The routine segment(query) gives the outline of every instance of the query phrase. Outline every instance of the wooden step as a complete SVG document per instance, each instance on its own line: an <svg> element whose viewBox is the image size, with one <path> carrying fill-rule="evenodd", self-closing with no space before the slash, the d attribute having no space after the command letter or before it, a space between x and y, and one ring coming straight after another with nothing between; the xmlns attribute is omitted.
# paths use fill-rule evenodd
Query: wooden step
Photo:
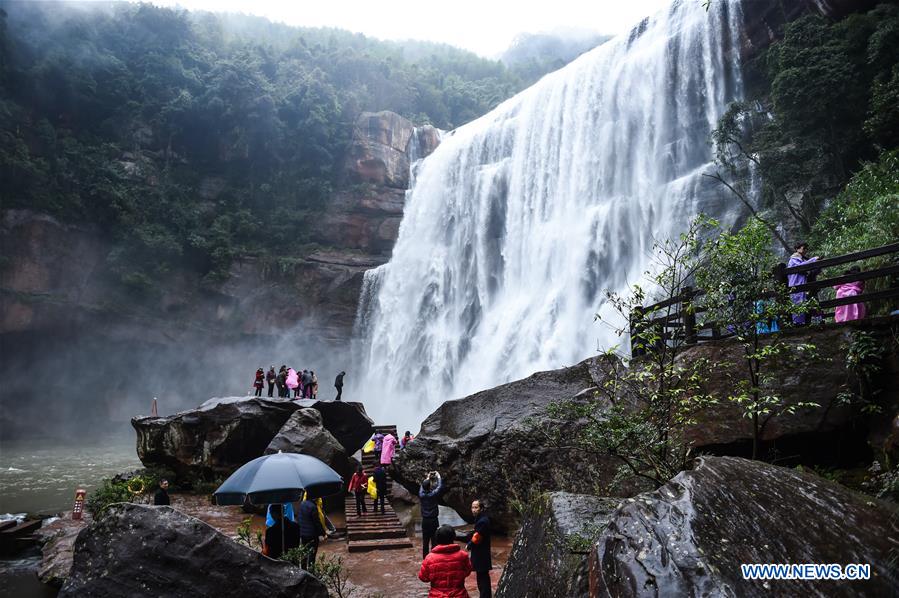
<svg viewBox="0 0 899 598"><path fill-rule="evenodd" d="M348 538L350 542L360 540L377 539L406 538L406 533L404 529L399 529L397 530L356 530L352 533L348 534Z"/></svg>
<svg viewBox="0 0 899 598"><path fill-rule="evenodd" d="M17 520L13 519L12 520L8 520L0 522L0 532L7 530L14 527L18 524Z"/></svg>
<svg viewBox="0 0 899 598"><path fill-rule="evenodd" d="M389 538L385 539L366 540L348 541L348 552L363 552L377 550L399 549L412 548L414 544L407 538Z"/></svg>

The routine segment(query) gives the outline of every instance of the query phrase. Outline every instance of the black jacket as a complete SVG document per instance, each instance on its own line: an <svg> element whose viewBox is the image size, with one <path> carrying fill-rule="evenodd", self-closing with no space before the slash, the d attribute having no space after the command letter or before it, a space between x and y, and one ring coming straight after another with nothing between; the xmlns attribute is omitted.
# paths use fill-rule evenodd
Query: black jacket
<svg viewBox="0 0 899 598"><path fill-rule="evenodd" d="M436 487L433 487L428 493L420 486L419 494L421 505L421 515L423 519L434 519L438 518L439 510L439 497L443 489L442 479L438 477Z"/></svg>
<svg viewBox="0 0 899 598"><path fill-rule="evenodd" d="M323 529L316 504L311 500L307 499L300 504L298 517L300 537L309 539L325 535L325 530Z"/></svg>
<svg viewBox="0 0 899 598"><path fill-rule="evenodd" d="M335 387L341 388L343 385L344 374L340 373L342 374L338 374L335 380Z"/></svg>
<svg viewBox="0 0 899 598"><path fill-rule="evenodd" d="M285 525L284 530L284 552L300 546L300 527L297 523L285 518L281 521L276 521L275 524L267 529L265 535L265 543L267 548L268 556L273 559L278 559L282 553L282 521Z"/></svg>
<svg viewBox="0 0 899 598"><path fill-rule="evenodd" d="M158 488L154 496L154 505L170 505L170 499L167 491L162 488Z"/></svg>
<svg viewBox="0 0 899 598"><path fill-rule="evenodd" d="M379 495L386 493L387 485L387 477L386 472L383 467L378 467L371 476L374 478L375 482Z"/></svg>
<svg viewBox="0 0 899 598"><path fill-rule="evenodd" d="M492 570L492 564L490 550L490 523L487 514L481 514L478 518L475 523L474 531L469 533L467 537L472 569L476 572L482 572ZM475 543L474 535L477 535L479 541Z"/></svg>

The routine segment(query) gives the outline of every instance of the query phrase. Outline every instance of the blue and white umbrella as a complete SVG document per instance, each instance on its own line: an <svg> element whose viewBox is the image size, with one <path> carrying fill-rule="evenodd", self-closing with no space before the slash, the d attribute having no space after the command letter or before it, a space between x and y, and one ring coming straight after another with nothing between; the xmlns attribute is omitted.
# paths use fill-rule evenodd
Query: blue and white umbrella
<svg viewBox="0 0 899 598"><path fill-rule="evenodd" d="M243 505L248 499L251 504L284 504L300 500L305 492L310 500L339 493L343 488L343 481L340 475L319 459L308 455L281 452L256 458L242 466L229 477L214 493L217 505Z"/></svg>

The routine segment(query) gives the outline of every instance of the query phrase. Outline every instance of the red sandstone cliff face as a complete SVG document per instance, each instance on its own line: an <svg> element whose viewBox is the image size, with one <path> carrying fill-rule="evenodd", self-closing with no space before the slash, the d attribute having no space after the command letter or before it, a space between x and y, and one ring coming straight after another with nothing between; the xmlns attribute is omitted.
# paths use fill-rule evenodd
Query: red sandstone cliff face
<svg viewBox="0 0 899 598"><path fill-rule="evenodd" d="M0 248L5 259L0 265L0 334L87 330L125 340L132 337L151 342L169 343L181 341L193 334L230 334L276 336L302 322L307 332L326 341L341 343L349 339L364 271L386 262L397 236L409 175L409 151L422 157L434 150L439 141L438 131L430 127L415 129L410 121L390 112L360 114L343 168L343 181L322 219L316 240L331 249L314 252L282 271L264 265L254 257L237 260L231 267L230 278L215 289L201 288L199 276L189 271L174 272L156 288L157 294L137 302L111 279L105 264L112 245L94 229L62 223L46 215L20 210L6 210L0 218ZM216 180L206 180L200 186L201 197L215 192Z"/></svg>

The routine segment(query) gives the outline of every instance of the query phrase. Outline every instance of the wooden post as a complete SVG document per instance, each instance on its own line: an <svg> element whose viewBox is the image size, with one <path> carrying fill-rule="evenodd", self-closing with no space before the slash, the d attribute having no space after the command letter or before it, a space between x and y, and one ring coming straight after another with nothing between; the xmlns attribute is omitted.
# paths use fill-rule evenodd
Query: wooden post
<svg viewBox="0 0 899 598"><path fill-rule="evenodd" d="M697 340L696 325L696 317L693 310L692 301L693 290L689 285L683 288L681 295L681 317L684 327L684 342L689 345L696 344Z"/></svg>

